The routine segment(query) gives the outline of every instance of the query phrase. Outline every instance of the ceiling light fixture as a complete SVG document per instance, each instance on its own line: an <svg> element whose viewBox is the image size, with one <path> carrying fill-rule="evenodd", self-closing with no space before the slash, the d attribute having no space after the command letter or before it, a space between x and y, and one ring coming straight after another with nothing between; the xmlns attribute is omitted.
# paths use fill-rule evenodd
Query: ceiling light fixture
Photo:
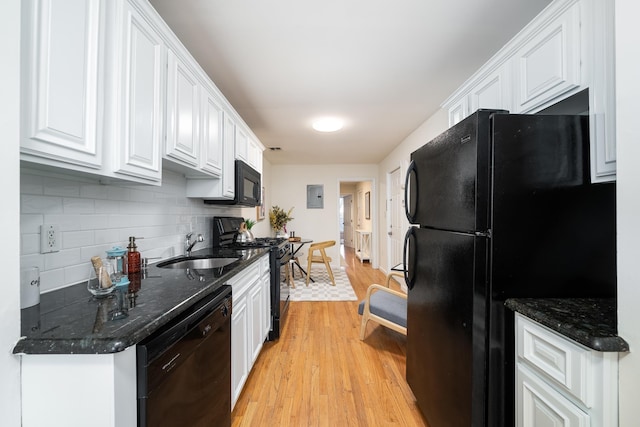
<svg viewBox="0 0 640 427"><path fill-rule="evenodd" d="M330 117L326 117L328 118L323 118L315 120L312 125L313 129L320 132L334 132L340 130L344 126L344 122L342 119Z"/></svg>

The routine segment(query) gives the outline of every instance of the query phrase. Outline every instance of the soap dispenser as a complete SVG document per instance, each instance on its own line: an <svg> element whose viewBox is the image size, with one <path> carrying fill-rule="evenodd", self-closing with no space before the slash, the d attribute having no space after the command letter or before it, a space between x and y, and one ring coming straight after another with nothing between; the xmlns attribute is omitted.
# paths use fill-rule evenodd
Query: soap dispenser
<svg viewBox="0 0 640 427"><path fill-rule="evenodd" d="M129 245L127 246L128 252L127 257L127 261L128 273L135 273L140 272L141 266L140 252L137 251L137 247L135 241L136 237L131 236L129 239Z"/></svg>

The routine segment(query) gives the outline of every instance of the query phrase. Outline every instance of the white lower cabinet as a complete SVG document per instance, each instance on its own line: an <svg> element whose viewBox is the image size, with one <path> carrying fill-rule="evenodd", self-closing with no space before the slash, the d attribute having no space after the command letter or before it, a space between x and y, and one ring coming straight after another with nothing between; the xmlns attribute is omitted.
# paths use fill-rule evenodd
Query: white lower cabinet
<svg viewBox="0 0 640 427"><path fill-rule="evenodd" d="M270 305L265 305L264 290L265 290L262 271L266 261L266 265L268 270L268 253L262 259L248 267L242 272L232 278L228 282L232 287L233 308L231 321L232 325L231 334L231 371L232 410L237 401L268 334L268 329L264 330L265 311L270 311Z"/></svg>
<svg viewBox="0 0 640 427"><path fill-rule="evenodd" d="M618 390L617 386L618 366L618 353L595 351L573 341L517 313L516 315L516 426L521 427L556 426L573 427L606 427L618 425Z"/></svg>
<svg viewBox="0 0 640 427"><path fill-rule="evenodd" d="M578 427L584 427L589 426L589 415L574 404L557 391L544 382L525 366L518 365L516 380L518 397L517 405L518 421L517 425L521 427L551 426Z"/></svg>
<svg viewBox="0 0 640 427"><path fill-rule="evenodd" d="M232 410L238 398L247 379L249 372L249 327L247 295L238 296L233 295L233 303L231 324L232 336L231 356Z"/></svg>
<svg viewBox="0 0 640 427"><path fill-rule="evenodd" d="M263 289L262 296L263 294L263 304L264 312L262 316L263 320L262 326L264 335L267 337L272 327L271 322L271 295L270 270L269 257L264 257L261 263L261 285Z"/></svg>
<svg viewBox="0 0 640 427"><path fill-rule="evenodd" d="M77 426L110 427L137 426L136 346L132 346L120 352L108 354L21 354L21 377L22 427L57 426Z"/></svg>

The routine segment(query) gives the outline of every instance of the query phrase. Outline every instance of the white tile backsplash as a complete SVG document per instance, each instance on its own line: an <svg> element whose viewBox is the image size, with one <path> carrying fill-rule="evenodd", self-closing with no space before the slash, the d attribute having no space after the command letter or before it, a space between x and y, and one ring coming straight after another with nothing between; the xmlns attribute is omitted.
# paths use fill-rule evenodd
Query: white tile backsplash
<svg viewBox="0 0 640 427"><path fill-rule="evenodd" d="M90 266L90 258L95 255L106 256L105 251L114 246L127 246L129 236L145 237L135 241L142 256L168 258L182 253L186 232L202 233L206 240L194 249L209 247L211 240L211 217L218 215L241 215L241 209L236 207L213 207L205 204L199 199L190 199L185 196L186 178L172 171L163 170L163 185L159 187L120 183L106 185L91 177L80 177L25 168L21 172L21 265L36 265L41 271L41 291L46 292L86 280ZM60 228L61 251L54 253L40 254L40 225L46 223L57 224Z"/></svg>
<svg viewBox="0 0 640 427"><path fill-rule="evenodd" d="M74 197L78 197L80 194L80 188L74 180L69 180L57 178L51 178L46 180L46 186L43 186L43 191L45 195L59 196Z"/></svg>

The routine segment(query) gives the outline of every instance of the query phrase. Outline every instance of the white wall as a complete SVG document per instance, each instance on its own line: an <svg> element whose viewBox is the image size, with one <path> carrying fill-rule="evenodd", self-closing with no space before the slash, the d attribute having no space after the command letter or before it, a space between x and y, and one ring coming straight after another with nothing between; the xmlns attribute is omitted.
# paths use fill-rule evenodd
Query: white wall
<svg viewBox="0 0 640 427"><path fill-rule="evenodd" d="M402 161L409 162L411 153L425 144L448 128L448 114L445 110L440 109L407 137L380 163L378 179L379 184L378 189L378 202L377 207L379 220L376 234L383 237L378 240L380 268L386 273L389 270L387 252L387 233L388 229L386 208L387 190L387 175L402 165ZM402 216L404 223L404 229L409 226L406 217Z"/></svg>
<svg viewBox="0 0 640 427"><path fill-rule="evenodd" d="M20 410L20 369L19 358L12 354L12 349L19 337L20 326L19 297L19 199L19 113L20 97L19 93L20 73L19 65L20 45L20 0L5 0L0 3L0 51L2 51L3 63L0 69L0 132L3 150L0 159L0 182L2 182L2 221L0 221L0 233L3 243L0 247L0 263L3 273L3 279L0 284L1 294L0 307L0 426L15 427L21 425Z"/></svg>
<svg viewBox="0 0 640 427"><path fill-rule="evenodd" d="M640 4L635 0L616 0L616 90L618 167L617 203L618 215L617 223L618 235L618 323L619 334L629 342L631 352L621 358L619 376L620 412L620 426L638 426L638 403L640 399L640 356L637 352L640 348L640 312L638 308L640 304L640 249L640 173L640 139L638 135L638 101L640 97L640 63L638 42L640 41L637 19L640 14Z"/></svg>
<svg viewBox="0 0 640 427"><path fill-rule="evenodd" d="M339 242L340 233L339 228L339 213L340 181L364 181L371 180L374 184L378 175L378 169L376 165L273 165L271 169L271 198L267 210L273 205L277 205L286 210L294 208L292 215L294 219L287 227L287 231L295 231L296 235L316 241L335 240ZM324 209L307 209L306 198L306 185L324 185ZM339 268L340 263L339 246L338 244L327 252L332 259L332 266ZM374 248L377 237L374 232ZM373 217L374 225L378 221ZM375 259L371 265L375 266Z"/></svg>

